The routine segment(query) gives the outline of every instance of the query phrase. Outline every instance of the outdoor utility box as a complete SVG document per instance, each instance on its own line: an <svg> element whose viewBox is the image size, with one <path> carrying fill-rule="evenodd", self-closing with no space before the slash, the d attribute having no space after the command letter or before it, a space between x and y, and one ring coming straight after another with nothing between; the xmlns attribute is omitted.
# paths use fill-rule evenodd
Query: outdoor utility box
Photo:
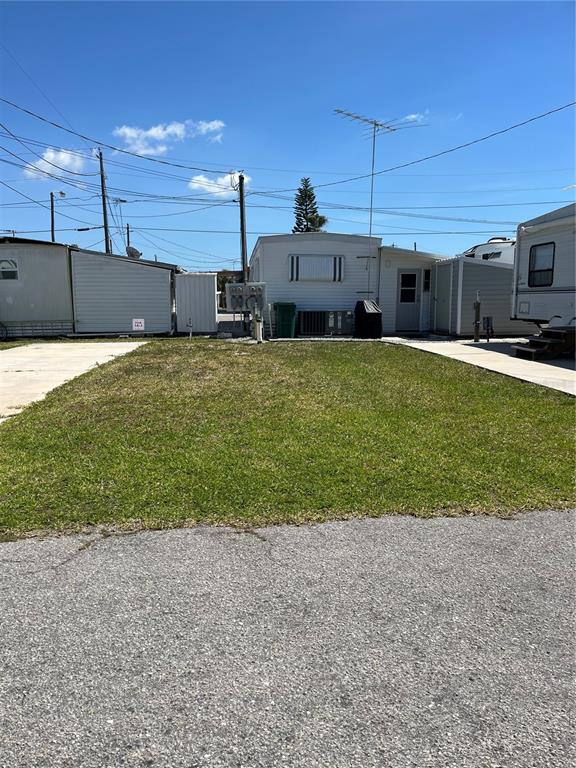
<svg viewBox="0 0 576 768"><path fill-rule="evenodd" d="M236 312L249 312L253 314L258 313L262 317L266 306L266 284L258 282L249 282L245 283L226 283L226 307L229 311Z"/></svg>
<svg viewBox="0 0 576 768"><path fill-rule="evenodd" d="M376 302L369 300L361 300L356 303L355 310L355 329L354 336L357 338L371 338L378 339L382 337L382 311Z"/></svg>
<svg viewBox="0 0 576 768"><path fill-rule="evenodd" d="M273 305L276 318L276 336L280 338L292 338L295 336L297 312L296 311L296 304L292 303L276 303Z"/></svg>

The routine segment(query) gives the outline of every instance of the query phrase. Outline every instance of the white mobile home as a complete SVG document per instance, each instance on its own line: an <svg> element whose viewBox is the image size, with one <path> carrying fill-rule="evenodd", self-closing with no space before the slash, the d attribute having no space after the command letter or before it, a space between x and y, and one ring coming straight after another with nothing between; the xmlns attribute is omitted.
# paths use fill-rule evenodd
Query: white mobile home
<svg viewBox="0 0 576 768"><path fill-rule="evenodd" d="M74 329L73 307L68 246L26 239L2 237L0 241L0 321L10 336L47 336L72 333Z"/></svg>
<svg viewBox="0 0 576 768"><path fill-rule="evenodd" d="M473 335L475 317L474 304L477 299L480 303L480 320L482 329L484 320L489 318L495 336L518 336L537 331L536 326L527 327L524 323L510 318L510 298L512 290L513 272L513 264L499 259L486 260L468 257L466 253L455 258L436 263L433 268L432 287L432 301L430 314L431 330L437 333L464 337Z"/></svg>
<svg viewBox="0 0 576 768"><path fill-rule="evenodd" d="M73 334L148 333L170 333L173 329L173 277L177 267L173 265L84 250L77 247L32 240L5 237L0 239L0 321L9 336L41 336Z"/></svg>
<svg viewBox="0 0 576 768"><path fill-rule="evenodd" d="M567 327L575 324L576 318L575 298L576 284L576 204L572 204L525 222L518 227L514 268L514 281L512 303L512 316L519 320L527 320L556 327Z"/></svg>
<svg viewBox="0 0 576 768"><path fill-rule="evenodd" d="M250 281L265 283L270 314L265 319L268 331L275 328L274 303L288 302L296 304L299 315L299 328L306 318L306 313L314 313L313 321L326 314L329 318L325 326L329 332L350 332L348 318L359 299L372 299L382 308L382 334L427 332L429 328L429 301L432 266L441 256L391 247L381 247L381 238L353 235L318 232L259 237L250 259Z"/></svg>

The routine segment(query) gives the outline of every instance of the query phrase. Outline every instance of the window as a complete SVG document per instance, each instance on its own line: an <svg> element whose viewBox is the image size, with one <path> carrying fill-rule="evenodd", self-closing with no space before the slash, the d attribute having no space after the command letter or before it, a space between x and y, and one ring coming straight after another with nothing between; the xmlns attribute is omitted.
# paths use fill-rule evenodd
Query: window
<svg viewBox="0 0 576 768"><path fill-rule="evenodd" d="M338 256L291 255L289 265L289 277L290 281L335 282L343 282L343 268L344 256Z"/></svg>
<svg viewBox="0 0 576 768"><path fill-rule="evenodd" d="M9 260L0 260L0 279L5 280L18 280L18 271L17 262L14 260Z"/></svg>
<svg viewBox="0 0 576 768"><path fill-rule="evenodd" d="M401 273L400 278L400 303L416 303L417 281L417 277L416 273Z"/></svg>
<svg viewBox="0 0 576 768"><path fill-rule="evenodd" d="M495 252L491 252L482 254L482 259L485 260L489 260L498 259L501 257L502 253L501 251L493 251Z"/></svg>
<svg viewBox="0 0 576 768"><path fill-rule="evenodd" d="M529 266L528 285L531 287L542 287L551 286L553 281L553 275L555 248L555 244L552 242L532 246L530 250Z"/></svg>
<svg viewBox="0 0 576 768"><path fill-rule="evenodd" d="M429 292L430 290L431 274L431 270L429 269L425 269L424 272L423 291L425 292Z"/></svg>

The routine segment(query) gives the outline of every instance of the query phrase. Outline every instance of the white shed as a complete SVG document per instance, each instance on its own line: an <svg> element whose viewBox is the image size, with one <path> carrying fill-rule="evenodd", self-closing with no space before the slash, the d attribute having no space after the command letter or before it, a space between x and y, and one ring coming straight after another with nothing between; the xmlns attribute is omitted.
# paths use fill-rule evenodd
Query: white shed
<svg viewBox="0 0 576 768"><path fill-rule="evenodd" d="M176 266L160 262L147 261L71 248L71 269L74 307L75 333L109 333L152 334L169 333L173 330L173 274Z"/></svg>
<svg viewBox="0 0 576 768"><path fill-rule="evenodd" d="M217 332L218 319L217 298L217 273L188 272L175 275L176 296L177 333L193 333L212 334Z"/></svg>
<svg viewBox="0 0 576 768"><path fill-rule="evenodd" d="M460 336L472 336L474 332L474 305L477 295L480 302L481 324L484 317L491 317L495 336L521 336L538 330L510 318L510 299L512 291L513 264L498 259L492 260L471 259L466 254L440 263L435 264L432 277L432 301L430 309L430 328L438 333Z"/></svg>

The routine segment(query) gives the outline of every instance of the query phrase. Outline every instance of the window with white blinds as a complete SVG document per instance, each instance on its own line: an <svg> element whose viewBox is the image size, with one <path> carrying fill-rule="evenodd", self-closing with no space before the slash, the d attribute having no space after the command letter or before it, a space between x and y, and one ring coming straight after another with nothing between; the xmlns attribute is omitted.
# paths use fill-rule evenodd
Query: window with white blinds
<svg viewBox="0 0 576 768"><path fill-rule="evenodd" d="M343 282L343 276L344 256L338 256L299 255L291 255L289 261L289 279L293 282L297 281L328 282Z"/></svg>

